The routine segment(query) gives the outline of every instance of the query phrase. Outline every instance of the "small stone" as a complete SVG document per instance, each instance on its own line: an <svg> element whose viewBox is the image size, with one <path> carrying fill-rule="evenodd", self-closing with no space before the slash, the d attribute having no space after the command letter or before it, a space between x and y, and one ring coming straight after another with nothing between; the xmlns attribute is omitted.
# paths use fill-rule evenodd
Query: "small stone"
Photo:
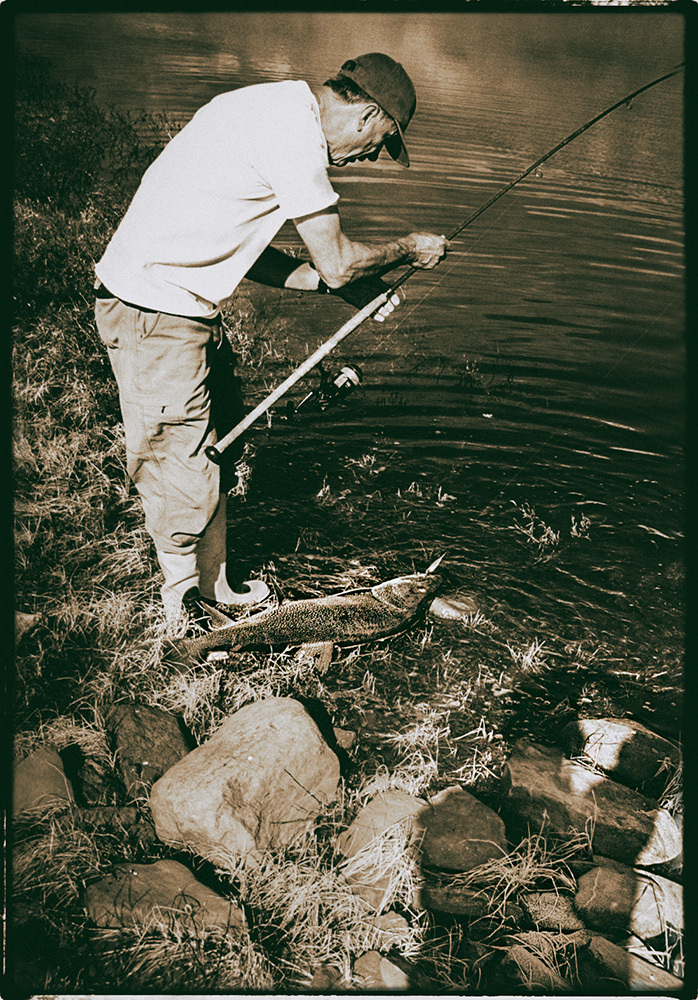
<svg viewBox="0 0 698 1000"><path fill-rule="evenodd" d="M199 930L209 927L217 927L223 930L245 927L244 913L239 907L199 882L185 866L173 860L161 860L151 864L119 864L113 873L89 885L85 891L85 908L89 917L101 928L117 928L152 920L163 929L172 929L177 926Z"/></svg>
<svg viewBox="0 0 698 1000"><path fill-rule="evenodd" d="M410 986L409 978L400 968L376 951L368 951L355 960L353 967L353 978L362 992L373 990L384 991L406 991Z"/></svg>
<svg viewBox="0 0 698 1000"><path fill-rule="evenodd" d="M429 615L442 620L463 620L468 618L479 611L476 601L470 596L463 596L457 599L455 598L444 598L438 597L433 600L428 610Z"/></svg>
<svg viewBox="0 0 698 1000"><path fill-rule="evenodd" d="M323 962L314 972L309 988L310 992L327 993L335 992L344 988L347 984L341 972L336 968Z"/></svg>
<svg viewBox="0 0 698 1000"><path fill-rule="evenodd" d="M572 988L555 970L539 958L535 956L523 945L517 944L511 946L504 954L501 965L504 972L525 991L531 993L551 993L570 992Z"/></svg>
<svg viewBox="0 0 698 1000"><path fill-rule="evenodd" d="M18 645L26 635L30 634L38 625L42 621L42 617L41 613L26 613L15 611L15 644Z"/></svg>
<svg viewBox="0 0 698 1000"><path fill-rule="evenodd" d="M507 847L504 823L494 811L456 784L445 789L429 800L429 808L420 818L424 825L424 834L421 844L423 858L428 865L447 871L466 872L494 858L500 858L507 853Z"/></svg>
<svg viewBox="0 0 698 1000"><path fill-rule="evenodd" d="M601 930L625 929L647 940L663 934L667 926L679 929L683 928L683 900L682 887L660 876L642 874L631 871L622 873L606 868L596 868L579 879L575 903L577 911L589 926Z"/></svg>
<svg viewBox="0 0 698 1000"><path fill-rule="evenodd" d="M28 811L44 812L57 807L74 805L74 796L69 782L65 774L62 761L58 752L53 747L41 747L31 753L14 767L13 798L13 809L15 816Z"/></svg>
<svg viewBox="0 0 698 1000"><path fill-rule="evenodd" d="M386 872L382 859L382 847L390 848L390 839L394 834L396 842L393 849L399 850L403 844L408 855L407 862L417 851L417 844L423 830L420 818L427 805L425 800L417 798L399 790L390 790L377 794L368 804L361 809L350 826L338 837L336 845L337 851L346 859L343 868L343 873L352 892L378 911L391 902L391 883L393 876L390 871Z"/></svg>
<svg viewBox="0 0 698 1000"><path fill-rule="evenodd" d="M660 968L643 960L601 936L593 936L589 945L588 954L595 964L603 972L614 993L618 993L618 983L632 992L653 993L676 993L683 989L683 981Z"/></svg>
<svg viewBox="0 0 698 1000"><path fill-rule="evenodd" d="M337 839L337 851L346 858L351 858L369 846L389 830L404 825L413 841L422 831L421 815L427 807L427 801L397 789L392 789L377 794L368 804L361 809L349 827Z"/></svg>
<svg viewBox="0 0 698 1000"><path fill-rule="evenodd" d="M406 918L394 911L390 910L384 913L374 917L371 922L378 932L378 948L388 951L391 947L400 945L410 933L410 926Z"/></svg>
<svg viewBox="0 0 698 1000"><path fill-rule="evenodd" d="M357 739L357 733L353 730L335 727L333 731L338 746L343 750L348 751L356 745Z"/></svg>
<svg viewBox="0 0 698 1000"><path fill-rule="evenodd" d="M437 885L424 884L418 891L414 903L418 909L425 909L432 912L452 914L462 916L472 920L481 918L495 912L497 917L507 923L519 924L523 917L523 911L516 903L506 902L502 911L501 904L495 904L487 891L483 889L472 889L447 884Z"/></svg>
<svg viewBox="0 0 698 1000"><path fill-rule="evenodd" d="M193 742L186 739L175 716L161 709L141 704L120 703L114 706L107 716L107 726L113 737L119 766L129 796L134 800L147 795L153 783L193 749Z"/></svg>
<svg viewBox="0 0 698 1000"><path fill-rule="evenodd" d="M524 912L530 921L540 930L547 930L560 932L573 931L584 929L584 924L574 909L574 903L570 897L551 892L522 893L519 900Z"/></svg>
<svg viewBox="0 0 698 1000"><path fill-rule="evenodd" d="M519 932L510 939L512 944L522 944L547 962L554 964L562 957L568 958L576 954L579 950L587 947L592 937L591 932L586 929L582 929L569 933L560 933L541 931L529 931Z"/></svg>

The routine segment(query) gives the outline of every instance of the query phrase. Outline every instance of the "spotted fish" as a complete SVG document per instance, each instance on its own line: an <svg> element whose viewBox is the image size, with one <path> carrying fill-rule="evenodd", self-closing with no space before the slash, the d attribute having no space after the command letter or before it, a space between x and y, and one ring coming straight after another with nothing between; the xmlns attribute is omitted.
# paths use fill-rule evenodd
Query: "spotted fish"
<svg viewBox="0 0 698 1000"><path fill-rule="evenodd" d="M285 602L276 607L234 622L197 637L175 641L167 652L166 657L181 664L188 664L204 659L211 652L223 650L244 650L264 648L282 648L309 643L332 642L341 645L356 645L380 639L406 630L423 612L441 585L442 577L436 572L443 555L424 572L401 577L367 588L353 589L325 597Z"/></svg>

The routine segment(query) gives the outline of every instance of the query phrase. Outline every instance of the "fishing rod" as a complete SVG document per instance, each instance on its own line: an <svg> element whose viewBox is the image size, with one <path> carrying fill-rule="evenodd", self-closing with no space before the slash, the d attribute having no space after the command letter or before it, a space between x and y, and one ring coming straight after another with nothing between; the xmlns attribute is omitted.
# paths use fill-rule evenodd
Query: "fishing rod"
<svg viewBox="0 0 698 1000"><path fill-rule="evenodd" d="M377 296L337 330L333 336L318 348L270 394L214 445L204 448L205 455L217 465L221 462L223 452L281 397L316 366L343 340L369 318L388 301L395 291L421 269L411 266L384 291ZM683 61L673 69L622 98L575 130L529 166L513 180L508 183L446 236L446 240L452 241L497 201L559 151L605 117L624 105L628 105L635 97L678 74L686 66Z"/></svg>

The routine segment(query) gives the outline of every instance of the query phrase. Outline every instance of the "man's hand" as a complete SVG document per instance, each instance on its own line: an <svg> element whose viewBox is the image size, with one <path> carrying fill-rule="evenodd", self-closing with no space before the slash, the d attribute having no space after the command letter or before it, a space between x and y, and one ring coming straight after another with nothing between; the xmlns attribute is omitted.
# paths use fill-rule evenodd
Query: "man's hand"
<svg viewBox="0 0 698 1000"><path fill-rule="evenodd" d="M320 277L331 288L336 290L358 279L380 274L398 265L411 264L417 268L432 269L444 257L449 245L445 237L428 233L416 232L387 243L371 245L356 242L348 238L342 230L338 211L334 207L294 220L295 225L309 252Z"/></svg>
<svg viewBox="0 0 698 1000"><path fill-rule="evenodd" d="M421 269L432 269L444 258L447 251L450 247L449 241L443 236L438 236L428 233L412 232L406 239L412 243L412 258L411 263L413 267Z"/></svg>

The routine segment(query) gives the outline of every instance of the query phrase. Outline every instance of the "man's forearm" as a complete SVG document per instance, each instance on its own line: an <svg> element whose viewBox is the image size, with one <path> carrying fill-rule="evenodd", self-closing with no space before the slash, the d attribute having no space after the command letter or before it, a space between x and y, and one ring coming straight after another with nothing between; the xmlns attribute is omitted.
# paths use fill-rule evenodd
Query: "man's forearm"
<svg viewBox="0 0 698 1000"><path fill-rule="evenodd" d="M339 287L358 278L380 275L399 265L412 263L415 258L415 246L409 235L387 243L372 245L347 240L348 247L343 248L339 273L328 276L335 279L330 281L323 273L323 278L330 287Z"/></svg>
<svg viewBox="0 0 698 1000"><path fill-rule="evenodd" d="M411 235L399 238L390 242L374 245L367 244L351 240L342 233L332 252L314 255L314 263L324 282L331 288L335 289L355 280L382 274L389 270L402 264L412 263L415 258L415 245Z"/></svg>

